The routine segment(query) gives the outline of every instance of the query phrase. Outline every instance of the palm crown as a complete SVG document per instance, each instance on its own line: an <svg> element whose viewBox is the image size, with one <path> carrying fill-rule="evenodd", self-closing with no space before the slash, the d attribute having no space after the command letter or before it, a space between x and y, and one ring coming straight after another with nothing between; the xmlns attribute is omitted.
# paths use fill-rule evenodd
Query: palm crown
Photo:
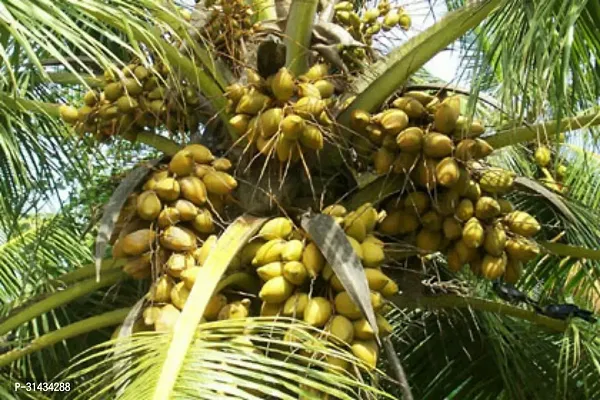
<svg viewBox="0 0 600 400"><path fill-rule="evenodd" d="M0 278L3 387L42 381L69 382L69 393L1 390L7 398L342 398L598 398L599 350L593 314L599 308L598 258L597 156L588 150L595 145L595 127L600 121L597 107L600 5L586 1L447 1L448 15L418 34L411 26L420 8L386 2L206 1L187 9L168 1L6 1L2 7L2 55L0 161ZM471 82L469 90L434 80L421 67L451 44L462 50L461 70ZM66 198L57 214L39 208L47 198Z"/></svg>

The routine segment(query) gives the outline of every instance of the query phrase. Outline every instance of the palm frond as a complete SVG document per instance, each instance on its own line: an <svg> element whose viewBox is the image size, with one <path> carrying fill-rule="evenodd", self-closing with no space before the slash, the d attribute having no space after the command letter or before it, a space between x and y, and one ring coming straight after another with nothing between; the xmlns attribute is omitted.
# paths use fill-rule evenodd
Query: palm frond
<svg viewBox="0 0 600 400"><path fill-rule="evenodd" d="M374 374L366 371L362 362L345 352L343 348L319 338L320 331L285 319L253 318L241 320L227 320L201 324L198 328L175 385L173 395L178 398L210 399L215 398L264 399L273 398L291 400L303 395L310 397L313 390L348 400L378 395L382 398L394 398L372 385ZM71 393L71 398L97 398L114 397L111 393L119 392L119 398L149 398L153 392L162 363L166 356L170 334L141 333L131 337L103 344L82 355L63 380L81 383L75 393ZM349 371L358 370L362 378L358 379L350 372L335 370L323 359L328 356L340 358L349 362L352 367ZM121 360L131 363L131 367L115 376L113 367ZM297 338L291 341L283 339L287 332L288 338Z"/></svg>

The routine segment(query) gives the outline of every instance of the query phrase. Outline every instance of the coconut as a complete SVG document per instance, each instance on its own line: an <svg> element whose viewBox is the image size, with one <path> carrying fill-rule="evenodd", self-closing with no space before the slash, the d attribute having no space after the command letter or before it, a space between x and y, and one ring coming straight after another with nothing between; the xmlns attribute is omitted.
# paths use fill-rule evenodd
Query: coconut
<svg viewBox="0 0 600 400"><path fill-rule="evenodd" d="M162 229L166 228L169 226L177 224L181 220L180 213L176 208L172 207L167 207L162 210L158 216L158 226Z"/></svg>
<svg viewBox="0 0 600 400"><path fill-rule="evenodd" d="M284 102L289 100L293 95L295 90L294 77L287 68L283 67L276 73L271 84L271 90L277 99Z"/></svg>
<svg viewBox="0 0 600 400"><path fill-rule="evenodd" d="M326 330L330 335L334 337L338 340L343 343L349 343L353 341L354 335L354 331L352 321L346 317L342 315L335 315L327 325Z"/></svg>
<svg viewBox="0 0 600 400"><path fill-rule="evenodd" d="M537 257L540 251L538 245L534 241L521 237L515 237L507 240L506 245L506 252L511 259L518 261L527 262Z"/></svg>
<svg viewBox="0 0 600 400"><path fill-rule="evenodd" d="M396 135L405 129L408 125L409 120L407 114L403 111L395 109L389 109L375 116L374 120L379 123L386 133L393 135Z"/></svg>
<svg viewBox="0 0 600 400"><path fill-rule="evenodd" d="M395 159L393 165L393 173L410 173L416 165L420 156L418 153L414 153L400 152Z"/></svg>
<svg viewBox="0 0 600 400"><path fill-rule="evenodd" d="M458 181L460 174L459 166L455 160L451 157L446 157L440 161L436 167L436 179L439 184L443 186L450 187L454 186Z"/></svg>
<svg viewBox="0 0 600 400"><path fill-rule="evenodd" d="M540 231L541 227L538 221L534 217L527 213L522 211L513 211L506 215L505 220L511 231L526 237L530 237L534 235Z"/></svg>
<svg viewBox="0 0 600 400"><path fill-rule="evenodd" d="M426 110L423 104L417 100L413 98L409 97L399 97L392 102L393 106L403 111L407 114L409 118L421 118L426 114Z"/></svg>
<svg viewBox="0 0 600 400"><path fill-rule="evenodd" d="M137 203L136 208L138 216L143 219L151 221L156 219L161 211L162 205L160 200L154 191L147 190L141 193L137 198Z"/></svg>
<svg viewBox="0 0 600 400"><path fill-rule="evenodd" d="M443 218L440 214L433 210L425 212L421 218L421 223L424 228L433 231L437 231L442 230Z"/></svg>
<svg viewBox="0 0 600 400"><path fill-rule="evenodd" d="M536 163L540 168L546 167L550 164L551 160L552 154L551 150L548 147L544 146L540 146L536 149L534 157Z"/></svg>
<svg viewBox="0 0 600 400"><path fill-rule="evenodd" d="M250 91L242 96L236 107L235 112L237 114L243 114L256 115L270 103L270 99L265 95L253 89L250 90Z"/></svg>
<svg viewBox="0 0 600 400"><path fill-rule="evenodd" d="M485 278L489 280L494 280L500 278L504 274L506 266L507 261L507 257L505 253L502 253L501 256L497 257L487 254L483 258L481 265L481 275Z"/></svg>
<svg viewBox="0 0 600 400"><path fill-rule="evenodd" d="M349 295L346 291L342 291L336 295L334 300L335 310L336 313L344 316L352 320L359 319L362 315L360 309L354 303L351 299Z"/></svg>
<svg viewBox="0 0 600 400"><path fill-rule="evenodd" d="M449 134L455 129L460 113L460 108L461 104L460 97L456 96L451 96L442 101L435 112L434 121L435 129L442 133Z"/></svg>
<svg viewBox="0 0 600 400"><path fill-rule="evenodd" d="M401 210L396 210L388 214L378 225L378 231L383 234L392 236L401 235L416 231L420 225L418 217L412 212Z"/></svg>
<svg viewBox="0 0 600 400"><path fill-rule="evenodd" d="M455 240L461 238L462 232L463 227L459 221L452 217L446 217L443 222L442 228L443 228L444 237L450 240Z"/></svg>
<svg viewBox="0 0 600 400"><path fill-rule="evenodd" d="M440 158L445 157L450 155L454 149L453 141L447 136L443 134L435 132L431 132L424 136L423 141L423 150L424 154L430 157L435 158Z"/></svg>
<svg viewBox="0 0 600 400"><path fill-rule="evenodd" d="M382 174L388 173L390 169L391 169L395 159L395 154L383 147L379 148L377 152L375 152L373 156L374 166L376 173L381 175Z"/></svg>
<svg viewBox="0 0 600 400"><path fill-rule="evenodd" d="M330 318L332 314L332 307L330 302L326 298L320 297L315 297L310 299L306 305L304 312L304 322L312 326L317 327L323 327L327 323Z"/></svg>
<svg viewBox="0 0 600 400"><path fill-rule="evenodd" d="M414 153L421 151L423 144L424 134L421 128L415 127L409 127L400 132L397 136L396 141L397 145L403 152Z"/></svg>
<svg viewBox="0 0 600 400"><path fill-rule="evenodd" d="M378 245L373 241L365 240L361 245L363 256L363 265L368 268L371 267L377 267L381 265L385 259L385 254L382 246Z"/></svg>
<svg viewBox="0 0 600 400"><path fill-rule="evenodd" d="M506 193L511 189L514 181L514 173L505 170L500 168L491 168L483 173L479 181L481 189L487 192L494 194Z"/></svg>
<svg viewBox="0 0 600 400"><path fill-rule="evenodd" d="M463 198L459 203L456 209L455 216L461 221L466 221L473 217L475 209L472 201L467 198Z"/></svg>
<svg viewBox="0 0 600 400"><path fill-rule="evenodd" d="M283 137L288 140L294 140L299 138L302 132L305 128L305 120L301 117L297 115L292 114L285 117L281 122L280 127Z"/></svg>
<svg viewBox="0 0 600 400"><path fill-rule="evenodd" d="M333 96L335 92L335 88L334 84L327 80L322 79L317 81L316 82L315 80L314 85L320 93L321 97L325 99Z"/></svg>
<svg viewBox="0 0 600 400"><path fill-rule="evenodd" d="M463 228L462 240L467 247L472 248L478 248L483 244L485 235L484 229L481 224L477 218L473 217L467 221Z"/></svg>
<svg viewBox="0 0 600 400"><path fill-rule="evenodd" d="M211 151L207 147L200 144L192 144L185 147L182 151L189 151L192 155L195 162L201 164L207 164L212 162L215 158Z"/></svg>
<svg viewBox="0 0 600 400"><path fill-rule="evenodd" d="M154 187L154 190L161 199L168 202L176 200L180 194L180 186L177 180L173 178L167 177L157 182Z"/></svg>
<svg viewBox="0 0 600 400"><path fill-rule="evenodd" d="M442 238L441 232L437 231L436 232L430 231L426 229L421 229L416 237L416 246L421 249L427 252L435 252L439 250Z"/></svg>
<svg viewBox="0 0 600 400"><path fill-rule="evenodd" d="M357 109L352 111L350 119L350 127L358 131L361 131L365 129L367 125L371 122L371 115L367 112L363 110Z"/></svg>
<svg viewBox="0 0 600 400"><path fill-rule="evenodd" d="M485 229L485 237L483 247L487 253L493 256L499 257L503 253L507 240L506 232L505 231L501 224L494 224L494 226L490 226Z"/></svg>
<svg viewBox="0 0 600 400"><path fill-rule="evenodd" d="M438 164L437 160L429 158L424 158L419 160L416 168L413 172L413 178L420 186L425 188L429 190L433 189L437 185L436 172L436 168Z"/></svg>
<svg viewBox="0 0 600 400"><path fill-rule="evenodd" d="M237 186L237 181L232 176L225 172L221 171L211 171L204 175L202 179L204 183L208 192L219 195L225 195L231 193Z"/></svg>
<svg viewBox="0 0 600 400"><path fill-rule="evenodd" d="M312 97L300 97L297 102L292 105L292 108L294 112L305 119L316 118L322 113L325 107L325 103L323 100Z"/></svg>
<svg viewBox="0 0 600 400"><path fill-rule="evenodd" d="M121 245L120 246L124 254L131 256L138 256L150 250L155 240L156 236L155 231L148 229L141 229L128 234L121 239L120 240Z"/></svg>
<svg viewBox="0 0 600 400"><path fill-rule="evenodd" d="M268 280L262 287L259 293L260 299L268 303L280 303L285 301L291 296L294 289L294 285L281 276Z"/></svg>
<svg viewBox="0 0 600 400"><path fill-rule="evenodd" d="M265 223L257 235L267 240L278 239L285 239L291 234L293 227L293 223L289 218L283 217L277 217L279 218L274 218Z"/></svg>
<svg viewBox="0 0 600 400"><path fill-rule="evenodd" d="M300 139L300 143L304 146L310 149L317 150L321 150L324 144L323 142L324 140L323 135L320 129L316 126L310 125L306 125L301 134Z"/></svg>
<svg viewBox="0 0 600 400"><path fill-rule="evenodd" d="M199 209L199 213L192 222L192 225L195 230L201 233L211 233L215 231L214 222L212 216L209 210L205 209Z"/></svg>
<svg viewBox="0 0 600 400"><path fill-rule="evenodd" d="M476 203L475 208L475 216L482 220L494 218L500 215L501 209L499 203L494 199L490 197L486 196L482 196Z"/></svg>
<svg viewBox="0 0 600 400"><path fill-rule="evenodd" d="M430 205L430 198L428 194L420 191L416 191L408 194L404 201L404 207L407 212L417 214L415 215L420 215L429 209Z"/></svg>
<svg viewBox="0 0 600 400"><path fill-rule="evenodd" d="M258 125L261 136L265 138L269 138L278 132L280 124L283 119L283 109L279 108L271 108L261 113L259 118Z"/></svg>
<svg viewBox="0 0 600 400"><path fill-rule="evenodd" d="M196 238L194 234L189 231L176 226L170 226L161 233L160 240L161 245L162 245L168 249L175 251L188 251L192 250L196 248Z"/></svg>

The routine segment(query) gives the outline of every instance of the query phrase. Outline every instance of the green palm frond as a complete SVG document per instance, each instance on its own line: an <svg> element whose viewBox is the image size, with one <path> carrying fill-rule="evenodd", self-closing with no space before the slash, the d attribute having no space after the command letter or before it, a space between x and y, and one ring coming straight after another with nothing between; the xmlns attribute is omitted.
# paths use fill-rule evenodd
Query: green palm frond
<svg viewBox="0 0 600 400"><path fill-rule="evenodd" d="M452 398L489 399L496 398L519 399L577 398L592 399L598 396L600 388L596 383L599 344L593 335L593 331L587 326L573 325L564 334L545 331L526 322L497 314L472 311L414 311L408 314L395 310L390 319L401 334L394 334L394 343L410 373L409 381L415 389L417 398L426 399ZM570 374L564 375L567 367ZM555 381L557 374L561 378ZM569 395L564 397L567 390Z"/></svg>
<svg viewBox="0 0 600 400"><path fill-rule="evenodd" d="M66 226L61 218L29 218L21 221L10 231L4 233L4 239L0 244L0 288L1 286L0 299L5 304L23 298L44 288L44 283L50 279L69 271L73 265L79 265L89 262L91 258L89 247L71 230Z"/></svg>
<svg viewBox="0 0 600 400"><path fill-rule="evenodd" d="M219 398L262 399L297 399L299 395L310 396L313 389L346 400L378 395L382 398L394 398L374 386L372 380L376 371L369 373L361 362L333 343L318 339L323 332L285 319L251 318L240 320L225 320L199 325L174 389L174 397L205 399ZM149 398L153 392L168 348L170 334L141 333L128 338L124 338L98 346L80 357L77 363L61 379L73 382L80 382L77 392L72 394L72 398L99 398L114 397L114 392L119 391L119 398ZM348 371L358 370L365 381L359 380L351 373L332 369L324 357L336 357L348 361L352 367ZM124 361L130 365L126 370L117 371L113 368L120 361Z"/></svg>
<svg viewBox="0 0 600 400"><path fill-rule="evenodd" d="M463 53L468 62L464 64L471 74L475 88L485 90L496 89L508 115L520 116L531 122L540 116L549 115L557 119L574 114L596 104L600 93L600 82L597 72L597 60L600 55L600 34L597 29L600 18L600 7L597 2L584 0L565 2L561 0L541 1L524 1L511 0L484 24L479 27L463 41ZM450 9L461 7L468 2L461 0L447 0Z"/></svg>

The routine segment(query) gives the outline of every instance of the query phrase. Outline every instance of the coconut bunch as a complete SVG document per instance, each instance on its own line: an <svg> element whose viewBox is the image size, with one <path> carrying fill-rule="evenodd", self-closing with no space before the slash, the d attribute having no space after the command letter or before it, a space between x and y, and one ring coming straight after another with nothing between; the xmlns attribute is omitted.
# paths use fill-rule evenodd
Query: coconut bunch
<svg viewBox="0 0 600 400"><path fill-rule="evenodd" d="M296 318L314 327L325 330L332 340L349 345L355 355L374 369L378 352L373 332L358 308L352 301L315 243L310 240L302 230L295 229L291 220L279 216L267 222L254 240L245 247L241 254L241 263L253 265L263 284L258 295L262 302L260 316L282 316ZM345 231L354 250L364 266L366 278L372 291L371 301L376 312L381 312L386 298L398 292L398 286L380 270L385 258L382 242L373 235L379 213L369 204L365 204L355 211L347 212L344 207L337 205L326 208L323 212L334 217ZM382 335L390 333L391 327L382 315L376 314Z"/></svg>
<svg viewBox="0 0 600 400"><path fill-rule="evenodd" d="M239 145L244 146L245 150L255 150L270 158L275 158L282 162L296 162L304 151L317 151L323 148L325 136L331 134L329 127L332 123L329 110L335 102L335 86L327 77L329 67L325 64L315 64L304 74L296 78L284 66L275 74L264 79L257 73L251 70L247 70L247 85L235 84L229 86L226 91L229 112L236 114L230 120L231 126L240 137Z"/></svg>
<svg viewBox="0 0 600 400"><path fill-rule="evenodd" d="M356 41L363 43L366 47L350 47L342 50L341 55L344 61L353 70L360 68L359 62L368 58L373 61L369 50L373 43L373 37L382 31L389 31L396 26L406 31L411 27L411 18L402 7L393 8L388 1L382 1L374 8L365 8L357 12L354 9L354 4L347 1L343 1L335 5L334 21L346 29Z"/></svg>
<svg viewBox="0 0 600 400"><path fill-rule="evenodd" d="M138 62L134 62L121 69L118 74L111 70L105 72L103 86L100 91L90 90L83 97L84 104L78 108L68 105L60 106L59 111L63 120L72 125L82 134L89 133L101 142L116 134L132 134L145 128L165 127L171 132L182 131L197 127L199 121L197 115L192 111L200 105L198 93L183 82L179 84L182 88L181 93L167 93L165 82L169 74L169 67L161 64L154 67L147 67Z"/></svg>
<svg viewBox="0 0 600 400"><path fill-rule="evenodd" d="M201 265L204 254L197 244L201 243L217 230L213 215L222 212L232 192L237 186L236 180L226 172L232 166L228 159L215 158L208 148L198 144L194 144L186 147L174 155L168 164L160 167L147 179L140 191L130 196L119 217L112 240L114 258L125 258L124 271L138 279L147 278L153 270L155 276L165 273L177 278L184 271L196 265Z"/></svg>
<svg viewBox="0 0 600 400"><path fill-rule="evenodd" d="M376 173L383 174L390 172L399 173L412 173L412 177L421 185L430 189L438 184L449 187L455 183L450 175L442 174L449 167L456 170L458 166L457 161L464 162L481 159L490 154L493 150L487 142L477 137L484 133L483 125L477 121L470 122L465 116L460 115L461 98L457 96L448 97L442 101L438 98L427 93L414 91L405 93L391 102L388 108L376 114L372 115L362 110L353 110L351 117L351 126L354 134L351 139L354 149L361 158L372 164Z"/></svg>
<svg viewBox="0 0 600 400"><path fill-rule="evenodd" d="M221 1L211 2L205 1L203 7L199 8L197 12L204 13L201 18L203 26L197 26L193 18L192 23L197 31L200 41L204 47L209 43L211 48L218 53L226 55L223 59L229 64L234 67L238 67L240 62L244 61L245 56L244 54L245 44L255 33L255 25L253 21L254 12L249 4L242 0L225 0Z"/></svg>
<svg viewBox="0 0 600 400"><path fill-rule="evenodd" d="M502 277L509 282L517 282L522 270L522 264L536 257L539 253L539 246L531 239L541 228L537 220L526 212L515 210L512 204L501 197L512 189L514 176L512 172L497 168L482 168L474 171L460 166L453 174L457 175L456 183L449 187L442 187L430 192L426 186L414 191L408 191L403 196L391 200L386 207L386 214L382 219L377 228L380 233L401 238L404 241L412 244L426 253L441 252L447 257L449 268L457 273L467 263L475 274L491 280Z"/></svg>
<svg viewBox="0 0 600 400"><path fill-rule="evenodd" d="M539 177L541 182L549 188L560 193L565 191L565 187L561 184L565 177L567 171L567 167L559 161L554 159L552 151L548 146L541 145L536 148L534 155L534 159L536 164L539 169ZM552 164L555 164L555 168L551 168Z"/></svg>

